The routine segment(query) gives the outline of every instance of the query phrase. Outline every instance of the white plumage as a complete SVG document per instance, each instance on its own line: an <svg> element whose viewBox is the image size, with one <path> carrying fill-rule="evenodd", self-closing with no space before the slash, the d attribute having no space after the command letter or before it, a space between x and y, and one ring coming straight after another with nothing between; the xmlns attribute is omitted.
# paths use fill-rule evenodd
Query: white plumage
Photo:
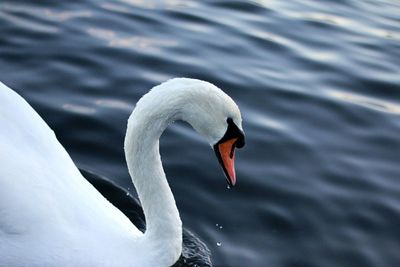
<svg viewBox="0 0 400 267"><path fill-rule="evenodd" d="M129 171L143 207L148 228L143 235L120 211L111 204L90 184L84 179L70 157L49 127L27 102L4 84L0 83L0 267L16 266L67 267L79 266L92 267L110 266L159 267L172 265L180 255L182 247L182 229L178 211L163 170L158 149L159 137L170 122L181 119L186 121L213 145L221 139L227 128L226 118L230 117L241 129L241 116L238 108L232 99L212 84L199 80L176 78L155 87L138 102L135 109L129 119L125 143L125 152Z"/></svg>

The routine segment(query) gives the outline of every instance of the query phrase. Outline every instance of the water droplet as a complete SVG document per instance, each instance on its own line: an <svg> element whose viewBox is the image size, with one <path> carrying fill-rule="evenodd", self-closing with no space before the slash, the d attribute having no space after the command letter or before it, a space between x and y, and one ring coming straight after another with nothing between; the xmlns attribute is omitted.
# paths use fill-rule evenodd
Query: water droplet
<svg viewBox="0 0 400 267"><path fill-rule="evenodd" d="M220 224L219 229L223 229L223 226L221 225Z"/></svg>
<svg viewBox="0 0 400 267"><path fill-rule="evenodd" d="M129 196L131 194L128 192L126 192L126 196Z"/></svg>
<svg viewBox="0 0 400 267"><path fill-rule="evenodd" d="M220 224L216 223L216 227L220 226L218 225Z"/></svg>
<svg viewBox="0 0 400 267"><path fill-rule="evenodd" d="M231 189L230 185L227 185L227 188L228 190Z"/></svg>
<svg viewBox="0 0 400 267"><path fill-rule="evenodd" d="M222 246L222 243L221 242L217 242L216 244L218 247Z"/></svg>

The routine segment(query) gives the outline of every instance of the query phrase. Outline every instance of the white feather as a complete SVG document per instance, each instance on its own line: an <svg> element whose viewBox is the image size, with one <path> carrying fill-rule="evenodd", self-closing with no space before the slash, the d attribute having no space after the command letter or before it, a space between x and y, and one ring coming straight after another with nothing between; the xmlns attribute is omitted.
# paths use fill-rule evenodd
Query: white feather
<svg viewBox="0 0 400 267"><path fill-rule="evenodd" d="M58 141L54 133L26 101L4 84L0 84L0 267L17 266L63 267L84 266L108 266L159 267L172 265L179 257L182 247L182 229L178 211L161 164L158 141L161 134L170 122L180 119L187 121L213 145L224 135L227 127L226 118L230 116L241 129L241 119L239 110L232 99L212 84L197 80L181 78L168 81L155 87L138 102L135 109L129 119L125 143L125 150L128 167L146 216L147 231L143 234L116 208L111 204L90 184L84 179L66 151Z"/></svg>

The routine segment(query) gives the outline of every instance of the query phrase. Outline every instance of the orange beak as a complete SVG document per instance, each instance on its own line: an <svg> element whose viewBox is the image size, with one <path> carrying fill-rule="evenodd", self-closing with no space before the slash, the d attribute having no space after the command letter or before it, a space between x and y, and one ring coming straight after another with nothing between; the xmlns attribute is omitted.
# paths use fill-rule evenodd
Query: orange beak
<svg viewBox="0 0 400 267"><path fill-rule="evenodd" d="M234 138L226 141L215 146L215 151L226 176L229 186L234 186L236 183L235 165L234 159L235 161L235 153L236 143L238 139L239 138Z"/></svg>

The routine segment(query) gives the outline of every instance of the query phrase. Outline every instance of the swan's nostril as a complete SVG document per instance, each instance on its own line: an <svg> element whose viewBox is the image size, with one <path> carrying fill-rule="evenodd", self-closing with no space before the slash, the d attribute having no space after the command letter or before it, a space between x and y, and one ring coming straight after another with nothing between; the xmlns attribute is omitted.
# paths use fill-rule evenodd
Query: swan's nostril
<svg viewBox="0 0 400 267"><path fill-rule="evenodd" d="M232 146L231 151L229 156L231 160L232 159L233 159L235 151L236 145L236 144L235 142Z"/></svg>

